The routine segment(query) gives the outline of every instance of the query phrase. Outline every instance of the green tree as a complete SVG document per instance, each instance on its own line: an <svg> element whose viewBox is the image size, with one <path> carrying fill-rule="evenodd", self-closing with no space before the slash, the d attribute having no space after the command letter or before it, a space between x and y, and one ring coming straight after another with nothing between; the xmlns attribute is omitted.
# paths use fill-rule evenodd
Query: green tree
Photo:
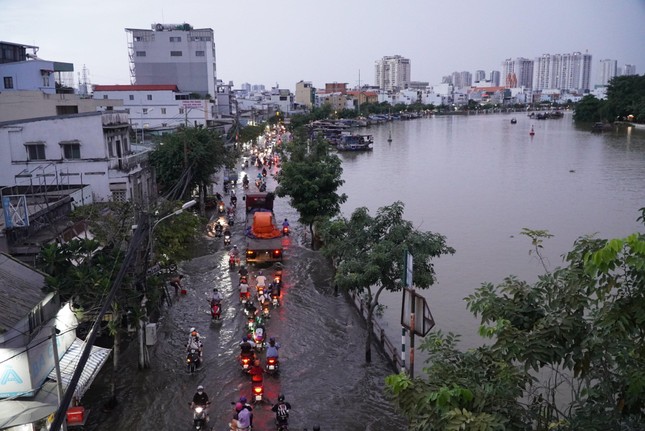
<svg viewBox="0 0 645 431"><path fill-rule="evenodd" d="M201 207L203 208L203 198L206 194L206 189L212 182L212 176L220 169L225 166L233 166L237 155L234 150L225 147L224 142L211 130L200 128L181 128L177 132L165 136L163 142L159 144L150 156L150 161L155 170L160 191L172 200L185 200L191 196L195 190L199 190Z"/></svg>
<svg viewBox="0 0 645 431"><path fill-rule="evenodd" d="M326 222L321 229L321 238L324 244L322 250L325 255L331 258L336 269L334 281L340 288L358 293L367 307L367 334L365 348L365 359L367 363L371 362L371 351L374 313L379 305L379 297L384 290L395 292L402 290L403 262L406 250L412 254L415 288L426 289L435 282L435 273L431 259L440 255L454 253L454 249L446 245L445 237L436 233L417 231L412 223L403 219L404 206L402 202L396 202L391 205L379 209L374 217L370 215L368 209L363 207L356 209L348 220L341 218Z"/></svg>
<svg viewBox="0 0 645 431"><path fill-rule="evenodd" d="M635 122L645 122L645 118L643 115L645 112L645 75L632 75L630 76L620 76L616 77L611 80L607 89L607 101L604 112L607 118L613 121L615 119L624 119L630 115L635 115Z"/></svg>
<svg viewBox="0 0 645 431"><path fill-rule="evenodd" d="M601 110L604 102L591 95L585 95L582 99L576 106L573 117L575 121L584 122L600 122L602 119Z"/></svg>
<svg viewBox="0 0 645 431"><path fill-rule="evenodd" d="M493 422L507 429L564 430L638 430L645 422L645 242L645 235L637 233L622 239L603 240L590 237L580 237L564 258L565 265L550 272L541 256L542 241L550 236L547 231L525 229L522 233L532 240L533 252L541 261L546 272L532 286L511 276L497 286L487 283L466 299L470 310L481 319L480 335L493 339L491 344L466 352L458 352L451 341L439 335L430 336L422 347L430 352L431 361L425 370L428 382L438 382L430 387L421 379L411 380L404 376L390 376L387 383L399 407L415 423L430 417L434 429L484 429L479 422L468 422L462 417L458 422L450 422L448 414L456 408L464 415L490 414ZM472 399L453 398L449 409L438 411L436 403L421 404L441 389L441 378L447 388L455 387L472 394ZM475 353L482 361L470 361L461 374L454 368ZM643 207L639 220L644 221L645 211Z"/></svg>
<svg viewBox="0 0 645 431"><path fill-rule="evenodd" d="M344 194L338 194L337 190L343 184L341 160L336 155L331 153L330 146L326 141L319 139L312 142L305 138L301 131L296 135L297 137L287 144L281 168L276 177L278 184L275 193L279 197L289 196L291 205L299 214L299 221L308 226L311 234L313 248L314 242L313 226L316 221L328 219L339 213L341 204L345 202L348 197Z"/></svg>

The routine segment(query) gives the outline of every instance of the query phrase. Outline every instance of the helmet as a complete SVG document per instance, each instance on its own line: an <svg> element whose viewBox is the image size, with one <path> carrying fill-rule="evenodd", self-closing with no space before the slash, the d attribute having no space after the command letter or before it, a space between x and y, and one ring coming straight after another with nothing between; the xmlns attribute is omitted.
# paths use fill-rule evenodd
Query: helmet
<svg viewBox="0 0 645 431"><path fill-rule="evenodd" d="M241 342L246 342L247 340L247 336L243 336Z"/></svg>
<svg viewBox="0 0 645 431"><path fill-rule="evenodd" d="M239 400L239 402L243 404L247 403L248 400L247 399L245 396L241 396Z"/></svg>
<svg viewBox="0 0 645 431"><path fill-rule="evenodd" d="M279 403L280 402L283 402L285 400L285 396L282 394L280 394L278 398Z"/></svg>
<svg viewBox="0 0 645 431"><path fill-rule="evenodd" d="M190 330L190 332L192 332L196 331L196 328L195 327L191 327Z"/></svg>
<svg viewBox="0 0 645 431"><path fill-rule="evenodd" d="M259 272L259 275L263 275L263 271L261 269Z"/></svg>
<svg viewBox="0 0 645 431"><path fill-rule="evenodd" d="M239 402L235 404L235 410L239 412L240 411L244 408L244 405L240 402Z"/></svg>
<svg viewBox="0 0 645 431"><path fill-rule="evenodd" d="M237 245L233 245L233 248L236 249L237 249Z"/></svg>
<svg viewBox="0 0 645 431"><path fill-rule="evenodd" d="M218 289L217 288L213 288L213 292L218 292Z"/></svg>
<svg viewBox="0 0 645 431"><path fill-rule="evenodd" d="M205 388L201 385L200 384L197 388L197 391L203 391L204 389Z"/></svg>

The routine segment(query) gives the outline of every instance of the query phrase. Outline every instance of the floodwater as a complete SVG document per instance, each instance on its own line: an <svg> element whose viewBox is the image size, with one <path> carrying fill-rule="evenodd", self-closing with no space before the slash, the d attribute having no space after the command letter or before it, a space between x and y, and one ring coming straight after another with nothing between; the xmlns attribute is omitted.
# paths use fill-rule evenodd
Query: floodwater
<svg viewBox="0 0 645 431"><path fill-rule="evenodd" d="M441 257L434 262L438 282L423 292L439 330L462 334L462 347L474 347L482 342L477 333L479 322L467 311L464 299L484 282L499 283L510 274L532 283L544 270L535 255L529 255L531 240L520 233L523 228L548 230L555 237L544 240L543 254L550 269L562 265L561 256L571 249L575 239L583 235L598 233L599 238L617 238L645 230L636 220L640 215L638 209L645 206L645 129L623 128L601 134L592 134L589 127L575 127L571 113L567 112L563 118L537 121L522 113L464 116L442 116L384 124L366 131L374 135L374 150L370 153L342 153L345 184L343 190L349 197L342 210L347 217L356 207L365 206L374 214L378 208L399 200L405 203L405 218L413 222L418 229L442 234L456 251L454 255ZM387 333L396 344L401 344L401 293L381 298L387 306L382 321ZM517 117L517 124L510 124L511 117ZM535 132L533 138L528 134L533 125ZM386 142L391 129L392 143ZM416 369L420 370L420 360L417 356Z"/></svg>
<svg viewBox="0 0 645 431"><path fill-rule="evenodd" d="M540 262L530 253L530 240L519 234L522 228L545 229L556 236L545 241L543 253L550 268L561 264L561 257L579 236L596 233L604 238L622 237L645 228L637 222L638 208L645 206L645 130L623 129L598 135L574 126L569 112L561 119L537 121L518 113L513 115L447 116L395 122L357 131L374 134L375 142L372 153L342 153L345 182L342 191L350 197L341 209L347 218L356 207L366 206L372 212L399 199L405 203L405 218L414 222L418 229L444 234L457 254L436 259L437 283L424 293L439 329L462 334L463 347L478 346L477 321L467 310L464 298L485 282L499 283L510 273L533 283L542 270ZM189 292L163 312L157 345L151 348L151 368L142 372L136 369L136 346L128 350L122 359L118 384L119 405L111 414L100 410L108 398L110 362L104 368L83 401L92 409L88 430L189 430L193 421L188 405L197 385L202 383L211 398L211 424L215 430L224 430L233 413L230 403L243 394L250 398L250 378L241 373L236 358L244 321L221 239L205 239L207 252L180 266ZM318 253L308 250L307 229L296 224L297 216L284 199L276 199L276 218L290 218L293 236L284 239L286 251L283 306L273 312L266 331L281 343L281 375L265 377L265 391L271 402L282 392L292 405L290 429L301 430L319 424L322 430L405 430L404 420L397 416L383 392L385 377L392 372L379 354L374 354L372 366L364 366L364 324L346 300L333 294L330 268ZM193 376L184 371L184 346L190 326L195 325L205 338L205 365ZM381 297L387 307L380 320L395 345L400 338L400 294ZM226 298L222 323L211 324L206 298L214 285L224 290ZM269 403L255 406L255 430L274 430ZM233 242L242 244L243 213L240 204ZM417 355L416 369L420 371L423 355ZM517 117L517 124L510 124L511 116ZM536 135L528 136L532 125ZM258 173L251 167L250 178ZM392 143L386 142L391 131Z"/></svg>
<svg viewBox="0 0 645 431"><path fill-rule="evenodd" d="M276 376L264 375L266 401L254 407L254 430L275 430L271 407L281 392L292 406L289 422L291 430L311 429L316 423L324 430L382 430L405 429L404 423L387 401L384 392L384 378L393 372L379 354L374 354L372 366L364 366L364 325L355 309L341 296L335 296L330 282L331 272L324 258L308 249L307 228L296 224L297 216L284 199L276 199L274 211L279 220L287 217L291 222L291 236L282 239L285 252L282 305L273 311L266 326L268 337L275 336L280 344L280 373ZM251 378L242 373L237 358L246 320L238 301L237 272L229 272L227 253L220 238L204 238L206 253L179 266L189 293L176 298L172 306L164 310L158 331L158 343L150 348L151 368L137 371L137 349L133 342L122 358L118 383L118 406L110 413L101 409L108 399L111 363L107 363L83 401L91 409L88 430L190 430L192 425L192 411L187 407L198 385L203 385L211 400L210 425L215 430L227 430L234 411L231 403L243 395L251 399ZM194 375L186 374L184 348L191 326L195 326L204 338L204 364ZM211 323L208 299L214 286L222 290L225 297L221 322ZM243 245L244 203L240 198L237 213L237 222L233 228L233 244ZM275 184L273 179L268 179L270 191ZM273 273L272 268L264 268L265 275ZM250 178L256 175L256 169L250 168ZM240 185L237 196L243 196ZM251 268L255 275L260 268Z"/></svg>

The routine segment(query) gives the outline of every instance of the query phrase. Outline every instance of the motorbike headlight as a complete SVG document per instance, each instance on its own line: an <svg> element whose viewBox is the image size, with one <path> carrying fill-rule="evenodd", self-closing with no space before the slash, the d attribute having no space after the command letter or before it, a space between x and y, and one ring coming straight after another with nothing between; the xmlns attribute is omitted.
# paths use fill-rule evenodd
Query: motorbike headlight
<svg viewBox="0 0 645 431"><path fill-rule="evenodd" d="M200 413L203 411L203 407L198 406L198 407L195 408L195 412L199 414Z"/></svg>

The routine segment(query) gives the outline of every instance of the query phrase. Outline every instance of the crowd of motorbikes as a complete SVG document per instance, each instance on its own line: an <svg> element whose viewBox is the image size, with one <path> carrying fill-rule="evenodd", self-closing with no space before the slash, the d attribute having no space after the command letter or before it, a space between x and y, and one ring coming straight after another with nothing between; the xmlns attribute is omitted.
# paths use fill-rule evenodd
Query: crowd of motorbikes
<svg viewBox="0 0 645 431"><path fill-rule="evenodd" d="M243 331L244 335L239 343L240 353L237 358L242 373L251 377L251 401L255 403L266 402L264 394L263 375L277 376L280 369L278 350L280 346L276 338L267 336L267 324L271 316L271 312L280 306L283 285L281 265L266 274L261 269L253 277L241 262L240 250L234 245L228 253L229 270L234 272L237 268L239 296L239 303L246 317ZM227 207L222 196L217 193L217 221L209 224L209 232L216 237L222 237L226 247L231 245L231 228L234 224L237 201L234 190L224 189L230 194L230 205ZM193 327L186 348L186 365L188 373L194 373L202 364L203 339ZM211 402L196 403L199 393L203 393L203 387L199 386L192 403L194 429L199 430L208 428L208 407ZM245 410L251 411L252 407L243 396L239 402L235 402L234 420L230 424L230 430L250 431L252 426L246 426ZM255 184L259 191L265 191L267 172L278 161L272 157L253 156L253 163L260 169ZM272 409L276 414L276 429L284 431L288 430L288 413L291 407L280 394L278 402ZM222 316L222 299L214 288L212 299L208 299L212 321L220 323ZM291 230L286 218L282 228L282 236L288 236ZM246 191L249 186L249 177L245 174L241 183ZM249 159L242 163L242 168L249 168ZM225 224L221 220L222 216L226 218Z"/></svg>

